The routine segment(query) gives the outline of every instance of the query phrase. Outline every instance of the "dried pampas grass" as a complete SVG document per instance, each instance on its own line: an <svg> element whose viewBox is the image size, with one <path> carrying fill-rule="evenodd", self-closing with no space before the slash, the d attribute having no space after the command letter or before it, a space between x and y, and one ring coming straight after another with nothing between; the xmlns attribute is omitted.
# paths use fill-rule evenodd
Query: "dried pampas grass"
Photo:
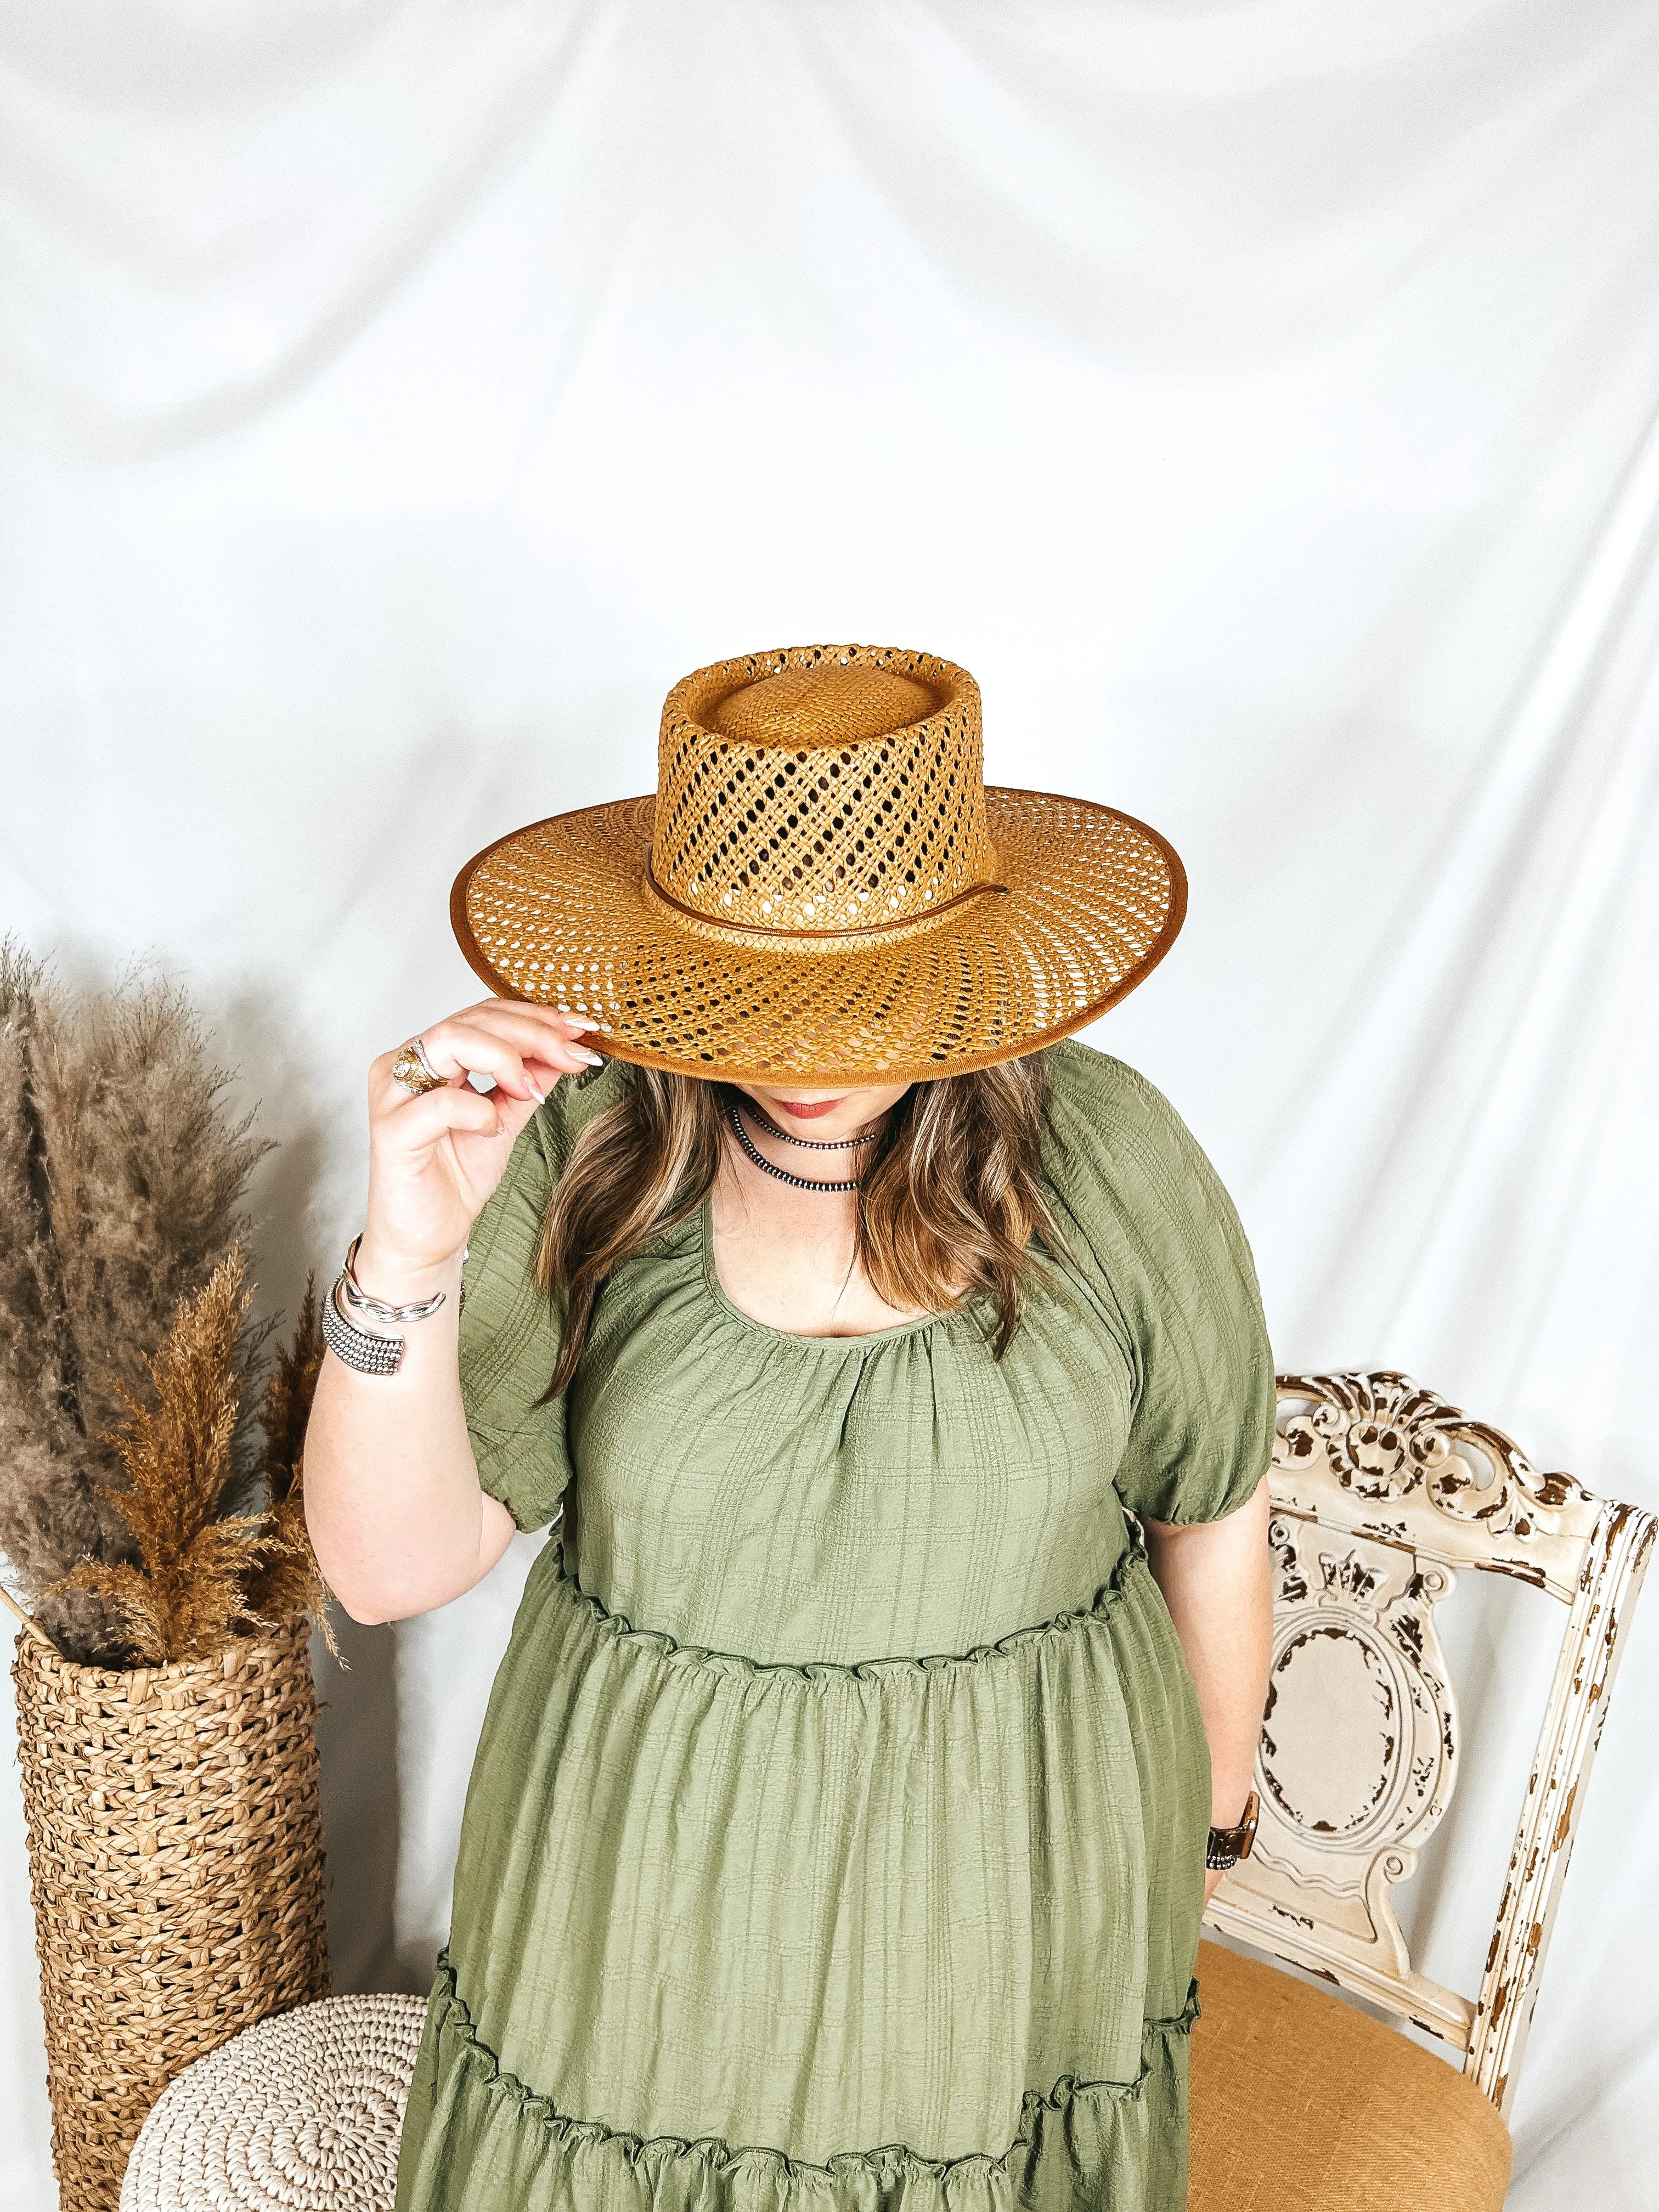
<svg viewBox="0 0 1659 2212"><path fill-rule="evenodd" d="M173 984L135 974L106 993L70 994L11 940L0 941L0 1546L12 1583L58 1649L76 1662L120 1667L140 1658L187 1656L297 1610L320 1617L325 1597L299 1509L299 1446L316 1368L315 1290L268 1391L264 1454L251 1435L257 1401L247 1383L261 1344L244 1284L245 1196L252 1170L270 1147L227 1109L228 1082L188 1000ZM229 1509L264 1470L270 1481L268 1510L240 1515Z"/></svg>
<svg viewBox="0 0 1659 2212"><path fill-rule="evenodd" d="M330 1594L315 1558L305 1520L302 1495L304 1435L325 1349L315 1275L308 1277L291 1345L279 1349L260 1412L268 1503L264 1532L258 1547L258 1564L247 1586L246 1602L252 1619L276 1623L302 1613L320 1626L331 1654L344 1664L327 1610Z"/></svg>
<svg viewBox="0 0 1659 2212"><path fill-rule="evenodd" d="M311 1548L301 1501L302 1437L323 1351L313 1278L309 1283L292 1347L279 1353L261 1411L270 1495L264 1510L240 1516L227 1510L236 1481L232 1453L246 1380L240 1356L250 1298L241 1253L234 1250L197 1298L184 1300L149 1371L153 1405L128 1395L126 1422L109 1439L126 1473L126 1486L107 1493L136 1541L137 1563L83 1561L64 1578L64 1587L93 1593L120 1611L131 1656L143 1664L210 1656L237 1635L273 1628L303 1614L319 1621L338 1656L325 1611L329 1595Z"/></svg>
<svg viewBox="0 0 1659 2212"><path fill-rule="evenodd" d="M241 1253L234 1250L198 1296L181 1302L173 1326L150 1364L153 1406L121 1389L127 1419L108 1439L126 1473L126 1486L103 1492L131 1533L138 1563L87 1561L64 1578L64 1588L92 1592L121 1609L131 1656L143 1665L207 1656L222 1647L244 1625L244 1591L265 1516L226 1516L222 1510L233 1481L232 1451L244 1382L237 1358L250 1300Z"/></svg>

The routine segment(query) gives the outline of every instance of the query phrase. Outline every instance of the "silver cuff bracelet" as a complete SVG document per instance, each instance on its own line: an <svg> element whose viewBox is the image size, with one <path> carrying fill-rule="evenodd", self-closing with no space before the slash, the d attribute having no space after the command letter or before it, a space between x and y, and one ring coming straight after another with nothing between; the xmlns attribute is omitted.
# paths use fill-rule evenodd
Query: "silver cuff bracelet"
<svg viewBox="0 0 1659 2212"><path fill-rule="evenodd" d="M362 1291L355 1274L355 1261L361 1242L361 1231L349 1245L338 1284L345 1305L385 1324L398 1326L427 1318L445 1303L447 1293L441 1290L425 1300L402 1304L389 1304L375 1298Z"/></svg>
<svg viewBox="0 0 1659 2212"><path fill-rule="evenodd" d="M349 1248L343 1266L323 1305L322 1329L326 1344L344 1364L362 1373L382 1375L398 1372L405 1342L404 1337L377 1335L357 1326L344 1310L348 1307L387 1326L400 1326L428 1318L445 1303L447 1293L440 1291L427 1299L399 1305L376 1299L362 1291L355 1275L355 1261L361 1241L361 1231ZM464 1309L466 1293L463 1285L459 1303ZM461 1257L464 1263L470 1248L464 1248Z"/></svg>
<svg viewBox="0 0 1659 2212"><path fill-rule="evenodd" d="M380 1336L359 1328L344 1317L339 1304L339 1292L346 1279L343 1271L323 1303L321 1320L322 1332L326 1345L343 1364L362 1374L386 1375L397 1373L406 1342L403 1336Z"/></svg>

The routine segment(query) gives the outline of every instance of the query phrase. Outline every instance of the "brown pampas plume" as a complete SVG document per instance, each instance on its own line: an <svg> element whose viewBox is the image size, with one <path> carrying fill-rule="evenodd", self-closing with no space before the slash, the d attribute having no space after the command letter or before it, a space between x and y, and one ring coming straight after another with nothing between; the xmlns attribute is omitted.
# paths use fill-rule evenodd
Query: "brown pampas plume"
<svg viewBox="0 0 1659 2212"><path fill-rule="evenodd" d="M269 1500L266 1527L258 1548L258 1561L247 1587L246 1604L252 1619L275 1623L302 1613L320 1627L331 1654L344 1665L327 1609L331 1595L313 1550L305 1519L302 1496L304 1436L325 1348L314 1274L308 1277L290 1347L279 1349L260 1411Z"/></svg>
<svg viewBox="0 0 1659 2212"><path fill-rule="evenodd" d="M64 1586L102 1596L124 1615L124 1640L137 1664L204 1657L221 1650L246 1624L245 1591L266 1525L265 1515L224 1516L223 1507L234 1479L232 1451L245 1377L239 1357L250 1299L240 1250L233 1250L198 1296L181 1300L172 1328L150 1364L151 1405L118 1385L128 1419L108 1439L127 1475L126 1486L101 1492L125 1521L139 1553L137 1563L86 1560L64 1578Z"/></svg>
<svg viewBox="0 0 1659 2212"><path fill-rule="evenodd" d="M201 1024L176 986L134 974L106 993L73 994L50 980L39 963L9 939L0 943L0 1545L9 1580L64 1655L79 1662L121 1665L127 1647L125 1609L96 1589L74 1585L69 1573L79 1562L137 1565L138 1544L118 1503L124 1463L114 1442L184 1300L196 1298L246 1231L240 1208L251 1171L268 1148L226 1109L227 1073L215 1064ZM245 1366L256 1339L243 1320L237 1362Z"/></svg>

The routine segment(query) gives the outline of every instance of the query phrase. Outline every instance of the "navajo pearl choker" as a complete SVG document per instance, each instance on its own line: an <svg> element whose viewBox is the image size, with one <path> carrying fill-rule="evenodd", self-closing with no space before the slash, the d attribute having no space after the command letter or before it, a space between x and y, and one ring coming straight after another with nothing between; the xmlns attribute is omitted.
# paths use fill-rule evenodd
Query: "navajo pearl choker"
<svg viewBox="0 0 1659 2212"><path fill-rule="evenodd" d="M879 1132L875 1127L860 1134L838 1140L811 1140L794 1136L777 1126L745 1095L730 1102L740 1110L746 1110L753 1120L769 1135L797 1148L825 1151L850 1149L872 1142Z"/></svg>
<svg viewBox="0 0 1659 2212"><path fill-rule="evenodd" d="M728 1109L728 1119L741 1146L752 1163L769 1175L792 1186L824 1194L854 1192L858 1187L856 1178L839 1181L821 1181L796 1176L777 1166L762 1155L749 1136L738 1106L734 1104ZM823 1149L839 1148L827 1146Z"/></svg>

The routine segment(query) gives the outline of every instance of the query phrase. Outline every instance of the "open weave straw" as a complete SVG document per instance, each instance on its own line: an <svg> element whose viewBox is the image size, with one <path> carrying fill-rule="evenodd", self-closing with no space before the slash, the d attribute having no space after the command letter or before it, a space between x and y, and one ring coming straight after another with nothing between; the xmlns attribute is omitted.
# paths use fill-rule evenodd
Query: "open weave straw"
<svg viewBox="0 0 1659 2212"><path fill-rule="evenodd" d="M398 2144L409 2086L424 2022L426 2000L409 1996L352 1996L313 2003L258 2024L194 2065L172 2084L152 2111L137 2142L120 2196L119 2212L390 2212L394 2202Z"/></svg>
<svg viewBox="0 0 1659 2212"><path fill-rule="evenodd" d="M452 892L452 922L466 959L496 992L586 1015L599 1051L651 1067L819 1084L907 1082L992 1065L1073 1033L1142 981L1173 942L1185 911L1185 872L1165 839L1125 813L1077 798L983 785L980 692L967 671L921 651L850 645L788 647L722 661L683 679L665 702L656 795L590 806L514 831L467 863Z"/></svg>
<svg viewBox="0 0 1659 2212"><path fill-rule="evenodd" d="M13 1667L53 2119L53 2160L66 2212L116 2212L121 2177L143 2119L175 2074L264 2016L326 1994L328 1980L314 1698L306 1626L300 1622L267 1637L240 1638L214 1657L125 1672L78 1665L42 1644L21 1637Z"/></svg>

